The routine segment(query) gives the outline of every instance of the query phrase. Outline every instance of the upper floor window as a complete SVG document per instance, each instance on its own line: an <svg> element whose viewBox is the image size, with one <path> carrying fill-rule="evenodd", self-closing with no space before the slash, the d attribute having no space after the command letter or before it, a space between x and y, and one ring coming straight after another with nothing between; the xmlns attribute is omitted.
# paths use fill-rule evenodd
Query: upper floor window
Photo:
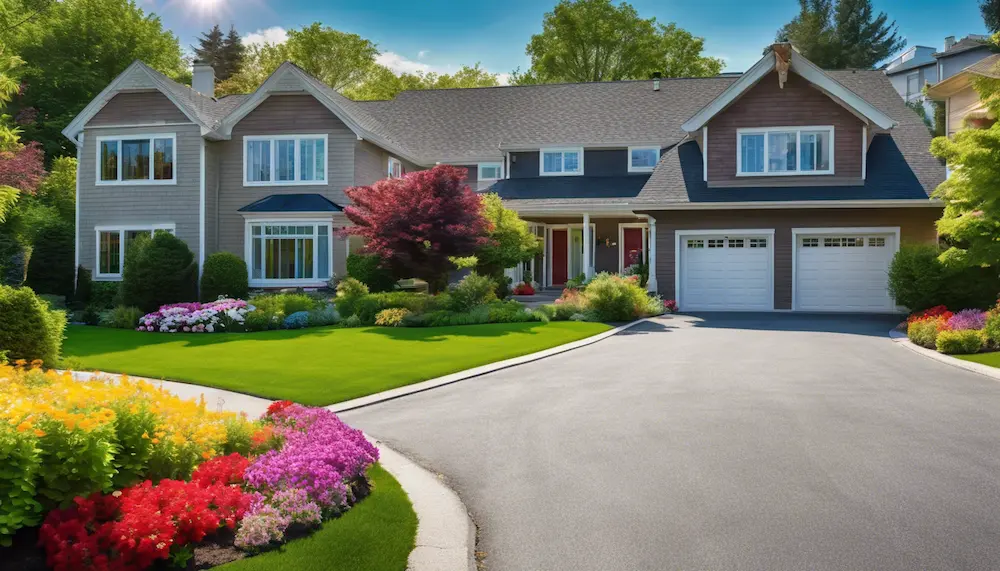
<svg viewBox="0 0 1000 571"><path fill-rule="evenodd" d="M176 134L137 135L125 137L97 137L97 185L117 184L175 184L176 180L174 167L176 142Z"/></svg>
<svg viewBox="0 0 1000 571"><path fill-rule="evenodd" d="M737 176L807 175L834 174L834 128L830 125L816 127L792 127L757 129L737 129Z"/></svg>
<svg viewBox="0 0 1000 571"><path fill-rule="evenodd" d="M628 172L649 172L653 170L658 162L660 157L660 150L658 146L651 146L649 147L629 147L628 152L629 157Z"/></svg>
<svg viewBox="0 0 1000 571"><path fill-rule="evenodd" d="M906 94L908 99L913 96L920 95L921 91L919 80L919 72L914 73L906 75L906 82L907 90Z"/></svg>
<svg viewBox="0 0 1000 571"><path fill-rule="evenodd" d="M327 183L327 135L315 135L249 136L244 138L244 186L283 185L297 184L308 185L321 185Z"/></svg>
<svg viewBox="0 0 1000 571"><path fill-rule="evenodd" d="M389 157L388 162L388 170L387 174L389 178L401 178L403 174L403 169L401 161L393 157Z"/></svg>
<svg viewBox="0 0 1000 571"><path fill-rule="evenodd" d="M544 149L540 151L540 176L563 175L583 175L583 148L570 148L568 149Z"/></svg>
<svg viewBox="0 0 1000 571"><path fill-rule="evenodd" d="M498 163L479 163L478 166L477 181L495 181L503 178L503 172L502 163L496 162Z"/></svg>

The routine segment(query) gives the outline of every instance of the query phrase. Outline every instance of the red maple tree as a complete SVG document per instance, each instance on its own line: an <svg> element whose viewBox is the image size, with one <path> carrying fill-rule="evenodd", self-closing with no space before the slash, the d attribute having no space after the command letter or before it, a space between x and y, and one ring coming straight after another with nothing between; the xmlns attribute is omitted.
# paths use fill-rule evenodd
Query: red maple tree
<svg viewBox="0 0 1000 571"><path fill-rule="evenodd" d="M440 165L428 170L412 172L401 178L383 179L370 186L348 188L345 192L354 204L345 208L345 214L355 226L343 229L343 234L360 236L366 239L365 250L382 258L397 278L415 277L426 280L433 291L440 291L446 285L448 272L452 267L449 257L471 256L485 241L489 223L483 216L480 197L465 184L467 172L464 168Z"/></svg>
<svg viewBox="0 0 1000 571"><path fill-rule="evenodd" d="M44 174L43 155L41 147L34 141L10 150L0 150L0 186L8 186L13 187L27 194L34 194Z"/></svg>

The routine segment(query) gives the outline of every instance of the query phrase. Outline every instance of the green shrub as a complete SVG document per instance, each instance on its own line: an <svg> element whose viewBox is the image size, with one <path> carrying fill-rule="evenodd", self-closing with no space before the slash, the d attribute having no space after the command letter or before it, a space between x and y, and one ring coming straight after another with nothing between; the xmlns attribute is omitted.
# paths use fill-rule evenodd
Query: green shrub
<svg viewBox="0 0 1000 571"><path fill-rule="evenodd" d="M50 309L59 310L67 310L66 299L64 296L49 294L39 294L39 298L46 302L46 303Z"/></svg>
<svg viewBox="0 0 1000 571"><path fill-rule="evenodd" d="M411 314L410 310L403 308L389 308L378 312L375 318L375 326L396 327L400 325L405 317Z"/></svg>
<svg viewBox="0 0 1000 571"><path fill-rule="evenodd" d="M75 232L72 225L57 220L48 223L37 229L27 272L26 284L37 292L67 296L73 294L74 282L74 264Z"/></svg>
<svg viewBox="0 0 1000 571"><path fill-rule="evenodd" d="M907 307L913 312L944 304L950 308L986 308L994 304L1000 291L1000 277L995 268L952 268L941 263L939 259L940 250L936 245L903 245L893 258L889 273L889 289L898 304Z"/></svg>
<svg viewBox="0 0 1000 571"><path fill-rule="evenodd" d="M66 312L53 310L29 288L16 288L0 285L0 345L12 362L22 358L27 361L42 360L47 367L55 367L59 360L66 323Z"/></svg>
<svg viewBox="0 0 1000 571"><path fill-rule="evenodd" d="M583 295L586 301L587 309L592 312L598 321L629 321L645 315L649 306L649 297L647 292L638 284L638 280L624 278L610 273L602 272L594 277L587 285Z"/></svg>
<svg viewBox="0 0 1000 571"><path fill-rule="evenodd" d="M156 232L152 238L142 235L136 238L126 252L123 272L122 289L122 304L137 307L147 312L151 312L166 304L190 301L196 299L197 266L192 252L182 240L167 232Z"/></svg>
<svg viewBox="0 0 1000 571"><path fill-rule="evenodd" d="M369 295L369 288L363 283L355 278L348 278L341 281L337 286L337 292L335 302L337 310L341 316L349 317L356 314L356 303L363 297Z"/></svg>
<svg viewBox="0 0 1000 571"><path fill-rule="evenodd" d="M218 252L210 255L206 258L203 266L200 287L201 301L213 301L222 296L239 299L247 299L249 291L247 265L240 257L228 252Z"/></svg>
<svg viewBox="0 0 1000 571"><path fill-rule="evenodd" d="M394 290L396 282L390 270L384 267L381 257L375 255L354 253L347 256L346 267L348 276L366 284L371 292L385 292Z"/></svg>
<svg viewBox="0 0 1000 571"><path fill-rule="evenodd" d="M104 312L100 316L99 324L104 327L123 329L135 329L139 321L145 314L141 309L135 307L123 306L117 306L112 309Z"/></svg>
<svg viewBox="0 0 1000 571"><path fill-rule="evenodd" d="M565 283L563 288L573 290L580 289L584 289L587 284L586 275L582 273L574 277L569 279Z"/></svg>
<svg viewBox="0 0 1000 571"><path fill-rule="evenodd" d="M92 294L92 275L90 271L82 266L77 266L76 286L72 297L75 302L85 305L90 303Z"/></svg>
<svg viewBox="0 0 1000 571"><path fill-rule="evenodd" d="M449 309L456 312L467 312L478 306L484 305L497 299L496 292L496 283L492 278L475 272L471 272L449 290L450 304Z"/></svg>
<svg viewBox="0 0 1000 571"><path fill-rule="evenodd" d="M89 299L91 305L101 310L108 309L121 304L122 294L121 282L105 281L98 281L92 283Z"/></svg>
<svg viewBox="0 0 1000 571"><path fill-rule="evenodd" d="M255 425L244 421L238 418L230 418L225 422L226 434L226 439L222 453L224 455L236 453L246 456L250 455L251 450L253 446L253 433L256 429Z"/></svg>
<svg viewBox="0 0 1000 571"><path fill-rule="evenodd" d="M6 234L0 233L0 285L21 286L25 283L27 268L31 255L31 248L16 238Z"/></svg>
<svg viewBox="0 0 1000 571"><path fill-rule="evenodd" d="M310 311L308 315L308 325L311 327L334 325L340 321L340 317L334 305L330 304L323 308Z"/></svg>
<svg viewBox="0 0 1000 571"><path fill-rule="evenodd" d="M0 472L0 497L4 498L4 502L0 505L0 545L7 547L11 546L11 538L16 530L22 527L34 527L42 522L42 505L35 500L37 480L41 466L40 451L37 447L37 437L30 431L19 431L5 422L0 424L0 456L5 464Z"/></svg>
<svg viewBox="0 0 1000 571"><path fill-rule="evenodd" d="M262 331L273 329L279 329L283 322L285 316L283 312L266 311L261 309L257 309L247 313L244 323L245 330L249 332Z"/></svg>
<svg viewBox="0 0 1000 571"><path fill-rule="evenodd" d="M925 319L911 322L907 325L907 336L909 340L915 344L928 348L934 349L936 346L936 341L938 334L938 329L939 321L936 319Z"/></svg>
<svg viewBox="0 0 1000 571"><path fill-rule="evenodd" d="M109 403L115 414L114 430L118 447L115 453L114 466L117 472L113 477L113 488L119 489L133 484L145 478L146 471L153 451L153 444L149 436L156 432L159 418L144 402L135 403L122 399ZM143 434L148 435L143 439Z"/></svg>
<svg viewBox="0 0 1000 571"><path fill-rule="evenodd" d="M287 316L299 312L308 312L323 307L318 300L304 293L279 293L277 294L265 294L252 297L249 301L256 309L274 314L281 313Z"/></svg>
<svg viewBox="0 0 1000 571"><path fill-rule="evenodd" d="M516 301L511 300L507 301L497 301L488 305L488 323L511 323L543 321L544 314L530 311L522 304ZM545 322L549 319L544 318Z"/></svg>
<svg viewBox="0 0 1000 571"><path fill-rule="evenodd" d="M984 331L987 341L995 348L1000 348L1000 309L994 309L989 312L985 326Z"/></svg>
<svg viewBox="0 0 1000 571"><path fill-rule="evenodd" d="M45 508L68 507L76 496L86 496L95 491L111 492L115 470L112 460L116 451L114 431L114 423L103 424L85 431L68 429L62 421L47 417L43 417L36 425L44 434L39 440L41 466L39 472L37 496Z"/></svg>
<svg viewBox="0 0 1000 571"><path fill-rule="evenodd" d="M937 351L947 354L972 354L977 353L982 350L984 343L984 335L982 330L947 330L938 333L936 341L936 347Z"/></svg>
<svg viewBox="0 0 1000 571"><path fill-rule="evenodd" d="M351 328L360 327L364 325L360 319L357 315L351 315L342 321L341 325L347 328Z"/></svg>
<svg viewBox="0 0 1000 571"><path fill-rule="evenodd" d="M95 305L89 305L79 314L79 320L85 324L94 326L99 325L102 310L103 309Z"/></svg>

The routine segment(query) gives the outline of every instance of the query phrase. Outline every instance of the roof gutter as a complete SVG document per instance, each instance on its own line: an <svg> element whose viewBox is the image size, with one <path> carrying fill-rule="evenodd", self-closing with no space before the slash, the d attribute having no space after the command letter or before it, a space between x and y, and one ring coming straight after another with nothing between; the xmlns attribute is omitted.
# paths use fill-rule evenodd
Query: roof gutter
<svg viewBox="0 0 1000 571"><path fill-rule="evenodd" d="M584 211L593 216L637 215L646 212L657 211L741 210L815 209L840 208L942 208L945 203L936 199L897 199L893 200L831 200L797 201L739 202L693 203L650 202L646 203L638 202L615 204L588 204L584 202L532 206L508 205L522 215L531 216L549 215L580 216Z"/></svg>

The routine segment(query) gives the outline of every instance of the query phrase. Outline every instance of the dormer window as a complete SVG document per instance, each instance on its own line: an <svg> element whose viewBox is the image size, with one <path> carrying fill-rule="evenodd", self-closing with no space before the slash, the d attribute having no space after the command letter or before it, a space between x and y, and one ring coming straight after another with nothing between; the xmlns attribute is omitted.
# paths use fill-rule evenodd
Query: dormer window
<svg viewBox="0 0 1000 571"><path fill-rule="evenodd" d="M503 172L502 163L496 162L498 163L478 163L477 181L495 181L503 178Z"/></svg>
<svg viewBox="0 0 1000 571"><path fill-rule="evenodd" d="M628 172L650 172L654 169L660 158L660 149L657 145L647 147L629 147L628 151L629 159Z"/></svg>
<svg viewBox="0 0 1000 571"><path fill-rule="evenodd" d="M544 149L540 151L540 176L583 175L583 148L577 148L555 149Z"/></svg>
<svg viewBox="0 0 1000 571"><path fill-rule="evenodd" d="M401 178L403 173L402 162L393 157L389 157L388 162L388 170L387 174L389 178Z"/></svg>
<svg viewBox="0 0 1000 571"><path fill-rule="evenodd" d="M833 161L834 128L830 126L796 127L737 129L737 176L821 175L834 173Z"/></svg>

